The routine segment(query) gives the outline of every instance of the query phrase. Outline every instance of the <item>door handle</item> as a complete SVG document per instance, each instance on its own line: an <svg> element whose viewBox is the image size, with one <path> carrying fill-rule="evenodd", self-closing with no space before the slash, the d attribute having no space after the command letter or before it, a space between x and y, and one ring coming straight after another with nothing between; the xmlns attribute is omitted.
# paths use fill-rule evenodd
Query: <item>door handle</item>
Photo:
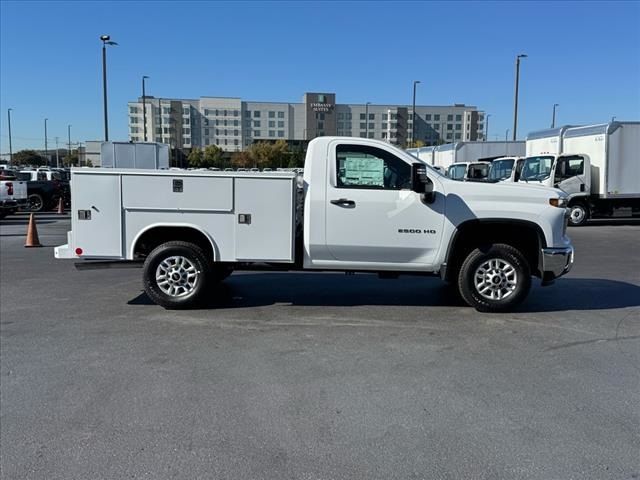
<svg viewBox="0 0 640 480"><path fill-rule="evenodd" d="M356 205L355 201L343 198L338 199L329 201L332 203L332 204L348 208L354 208Z"/></svg>

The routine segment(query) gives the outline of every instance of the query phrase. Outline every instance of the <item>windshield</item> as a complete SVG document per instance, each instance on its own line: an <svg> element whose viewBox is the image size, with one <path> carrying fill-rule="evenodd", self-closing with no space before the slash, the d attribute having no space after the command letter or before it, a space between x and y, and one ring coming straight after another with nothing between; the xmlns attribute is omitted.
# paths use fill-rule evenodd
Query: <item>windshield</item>
<svg viewBox="0 0 640 480"><path fill-rule="evenodd" d="M31 174L27 172L20 172L16 173L16 176L19 181L30 181L31 179Z"/></svg>
<svg viewBox="0 0 640 480"><path fill-rule="evenodd" d="M454 165L450 166L447 172L447 176L452 179L455 180L463 180L465 175L467 166L463 164L461 165Z"/></svg>
<svg viewBox="0 0 640 480"><path fill-rule="evenodd" d="M525 159L521 175L521 180L530 181L540 181L549 177L551 173L554 158L551 156L536 156L534 157L529 157Z"/></svg>
<svg viewBox="0 0 640 480"><path fill-rule="evenodd" d="M514 163L514 159L505 159L503 160L496 160L492 162L489 173L488 177L489 181L497 181L506 179L510 178Z"/></svg>
<svg viewBox="0 0 640 480"><path fill-rule="evenodd" d="M487 177L490 166L489 164L470 164L468 170L468 179L473 180L482 180Z"/></svg>

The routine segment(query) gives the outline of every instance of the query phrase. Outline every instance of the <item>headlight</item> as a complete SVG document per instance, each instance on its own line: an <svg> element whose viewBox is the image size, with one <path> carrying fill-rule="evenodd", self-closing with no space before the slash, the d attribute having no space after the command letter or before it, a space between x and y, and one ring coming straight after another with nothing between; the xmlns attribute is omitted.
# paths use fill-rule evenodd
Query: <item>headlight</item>
<svg viewBox="0 0 640 480"><path fill-rule="evenodd" d="M568 205L568 199L565 197L561 197L557 198L553 198L549 199L549 204L555 207L562 208L566 208Z"/></svg>

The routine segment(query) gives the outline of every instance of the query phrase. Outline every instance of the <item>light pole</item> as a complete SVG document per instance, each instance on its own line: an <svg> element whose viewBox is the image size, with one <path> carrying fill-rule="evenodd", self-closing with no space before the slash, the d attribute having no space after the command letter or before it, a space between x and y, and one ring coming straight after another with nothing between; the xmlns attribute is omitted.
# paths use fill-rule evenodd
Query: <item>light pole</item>
<svg viewBox="0 0 640 480"><path fill-rule="evenodd" d="M105 141L108 141L108 119L107 96L107 83L106 60L106 45L115 46L118 44L116 42L110 41L110 35L101 35L99 39L103 42L102 53L103 93L104 124L105 136Z"/></svg>
<svg viewBox="0 0 640 480"><path fill-rule="evenodd" d="M47 123L48 119L46 117L44 120L44 133L45 153L45 158L47 162L47 166L49 162L48 156L48 152L47 133Z"/></svg>
<svg viewBox="0 0 640 480"><path fill-rule="evenodd" d="M516 56L516 63L515 86L515 90L514 113L513 136L513 141L516 141L517 131L518 107L518 100L519 82L520 58L525 58L528 56L525 54L520 54Z"/></svg>
<svg viewBox="0 0 640 480"><path fill-rule="evenodd" d="M365 106L365 110L366 132L366 138L368 138L368 129L369 121L368 108L371 103L372 102L366 102Z"/></svg>
<svg viewBox="0 0 640 480"><path fill-rule="evenodd" d="M553 104L553 108L552 121L551 128L555 128L556 111L556 107L560 105L556 103Z"/></svg>
<svg viewBox="0 0 640 480"><path fill-rule="evenodd" d="M12 144L11 123L11 114L12 108L8 108L8 123L9 143L9 163L11 166L12 162Z"/></svg>
<svg viewBox="0 0 640 480"><path fill-rule="evenodd" d="M505 136L505 141L508 141L509 129L506 129Z"/></svg>
<svg viewBox="0 0 640 480"><path fill-rule="evenodd" d="M144 142L147 142L147 132L146 111L146 102L145 83L145 79L146 79L150 78L147 76L143 76L142 79L142 88L143 110L143 126L144 138Z"/></svg>
<svg viewBox="0 0 640 480"><path fill-rule="evenodd" d="M71 129L71 124L69 124L68 127L68 158L67 160L69 164L69 168L70 167L72 166L71 161L71 133L70 135Z"/></svg>
<svg viewBox="0 0 640 480"><path fill-rule="evenodd" d="M416 81L413 81L413 92L412 113L412 126L411 141L410 146L413 147L413 145L415 138L415 127L416 129L415 120L415 114L416 92L416 85L422 82L418 80L414 80Z"/></svg>
<svg viewBox="0 0 640 480"><path fill-rule="evenodd" d="M491 116L491 114L487 114L485 120L485 132L484 141L486 142L488 138L489 132L489 119Z"/></svg>

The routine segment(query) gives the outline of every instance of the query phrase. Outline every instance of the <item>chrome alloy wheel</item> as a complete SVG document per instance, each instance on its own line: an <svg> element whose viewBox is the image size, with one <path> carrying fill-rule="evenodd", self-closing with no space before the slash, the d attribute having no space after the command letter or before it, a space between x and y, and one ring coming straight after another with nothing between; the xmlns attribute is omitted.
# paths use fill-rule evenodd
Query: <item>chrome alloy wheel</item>
<svg viewBox="0 0 640 480"><path fill-rule="evenodd" d="M201 272L197 270L193 263L183 256L172 256L163 260L158 266L156 270L156 282L158 286L165 294L175 297L181 297L190 294L195 288L199 280Z"/></svg>
<svg viewBox="0 0 640 480"><path fill-rule="evenodd" d="M574 224L579 224L583 222L585 218L586 214L586 212L583 206L581 205L574 205L570 210L570 214L571 222Z"/></svg>
<svg viewBox="0 0 640 480"><path fill-rule="evenodd" d="M501 300L506 298L514 292L517 286L518 277L514 266L506 260L494 258L486 261L477 268L474 275L474 285L479 294L483 297L490 300Z"/></svg>

